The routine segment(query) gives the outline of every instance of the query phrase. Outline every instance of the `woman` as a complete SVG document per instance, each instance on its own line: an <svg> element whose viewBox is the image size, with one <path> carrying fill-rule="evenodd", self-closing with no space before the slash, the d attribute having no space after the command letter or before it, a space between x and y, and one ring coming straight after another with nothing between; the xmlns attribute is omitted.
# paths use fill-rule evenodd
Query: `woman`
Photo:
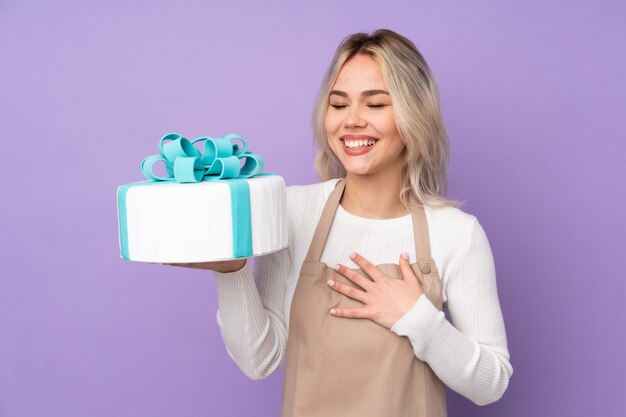
<svg viewBox="0 0 626 417"><path fill-rule="evenodd" d="M409 40L389 30L379 30L370 35L359 33L346 38L337 50L318 95L313 116L313 128L319 148L315 167L323 183L287 187L290 234L290 248L256 259L254 277L245 260L184 265L215 270L219 305L217 320L229 354L247 376L255 380L267 377L286 361L282 416L446 416L444 384L481 406L498 400L507 388L512 371L496 286L494 261L487 238L477 218L458 209L459 203L444 198L446 183L445 162L449 147L439 108L436 85L427 63ZM444 305L448 310L451 322L443 314Z"/></svg>

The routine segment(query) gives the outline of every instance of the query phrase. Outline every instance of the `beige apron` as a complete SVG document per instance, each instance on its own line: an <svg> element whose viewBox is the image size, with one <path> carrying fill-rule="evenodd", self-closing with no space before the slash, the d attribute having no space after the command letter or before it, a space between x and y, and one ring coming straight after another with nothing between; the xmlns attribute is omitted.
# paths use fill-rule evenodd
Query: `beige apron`
<svg viewBox="0 0 626 417"><path fill-rule="evenodd" d="M443 417L447 416L444 385L427 364L417 358L407 337L399 336L371 320L330 316L329 309L334 306L341 308L361 308L364 304L331 289L326 283L329 278L352 287L360 288L320 260L334 216L345 187L345 179L341 179L327 200L308 252L301 269L291 306L282 408L282 417ZM440 278L430 252L428 227L424 211L412 196L410 207L412 216L417 262L410 264L426 295L438 309L442 310L442 291ZM392 279L401 279L399 265L390 263L376 266Z"/></svg>

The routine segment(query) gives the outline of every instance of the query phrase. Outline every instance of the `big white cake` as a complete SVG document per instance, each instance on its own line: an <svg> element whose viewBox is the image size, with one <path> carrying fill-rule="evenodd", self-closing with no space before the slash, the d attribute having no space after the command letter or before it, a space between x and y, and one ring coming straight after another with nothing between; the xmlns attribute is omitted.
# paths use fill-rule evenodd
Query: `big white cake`
<svg viewBox="0 0 626 417"><path fill-rule="evenodd" d="M121 258L132 261L163 263L193 263L251 257L278 251L288 246L288 237L285 186L284 179L278 175L269 174L256 176L245 179L229 179L217 181L203 181L196 183L178 183L171 181L147 181L123 185L118 188L117 199Z"/></svg>

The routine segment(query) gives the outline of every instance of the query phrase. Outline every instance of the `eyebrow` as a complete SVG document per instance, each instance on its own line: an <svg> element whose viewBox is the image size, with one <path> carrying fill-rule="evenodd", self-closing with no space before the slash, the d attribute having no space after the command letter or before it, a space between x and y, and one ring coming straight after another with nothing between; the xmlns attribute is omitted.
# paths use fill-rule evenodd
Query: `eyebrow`
<svg viewBox="0 0 626 417"><path fill-rule="evenodd" d="M384 94L389 95L388 91L377 89L373 90L367 90L362 92L361 95L364 96L371 96L380 94ZM332 90L330 94L331 95L337 95L343 97L348 97L348 93L338 90Z"/></svg>

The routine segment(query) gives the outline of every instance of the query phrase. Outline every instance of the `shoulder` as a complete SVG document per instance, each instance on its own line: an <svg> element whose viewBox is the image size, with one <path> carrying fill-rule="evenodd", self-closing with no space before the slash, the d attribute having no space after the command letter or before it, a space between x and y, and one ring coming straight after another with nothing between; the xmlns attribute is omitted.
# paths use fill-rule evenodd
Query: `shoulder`
<svg viewBox="0 0 626 417"><path fill-rule="evenodd" d="M299 203L301 204L305 202L318 201L325 202L328 197L334 188L335 185L339 179L335 178L326 181L304 185L290 185L286 187L286 193L288 202L292 202L297 205Z"/></svg>
<svg viewBox="0 0 626 417"><path fill-rule="evenodd" d="M286 186L286 197L288 209L291 219L298 224L301 221L309 221L313 218L318 217L325 203L336 184L339 179L336 178L325 181L311 184L301 185L292 185Z"/></svg>
<svg viewBox="0 0 626 417"><path fill-rule="evenodd" d="M438 258L441 264L446 265L465 251L470 243L477 227L478 223L477 217L456 207L445 206L447 207L426 207L425 209L433 255Z"/></svg>
<svg viewBox="0 0 626 417"><path fill-rule="evenodd" d="M433 207L427 206L425 208L425 212L429 225L442 230L471 231L477 219L474 215L464 211L460 208L448 206L442 207Z"/></svg>

